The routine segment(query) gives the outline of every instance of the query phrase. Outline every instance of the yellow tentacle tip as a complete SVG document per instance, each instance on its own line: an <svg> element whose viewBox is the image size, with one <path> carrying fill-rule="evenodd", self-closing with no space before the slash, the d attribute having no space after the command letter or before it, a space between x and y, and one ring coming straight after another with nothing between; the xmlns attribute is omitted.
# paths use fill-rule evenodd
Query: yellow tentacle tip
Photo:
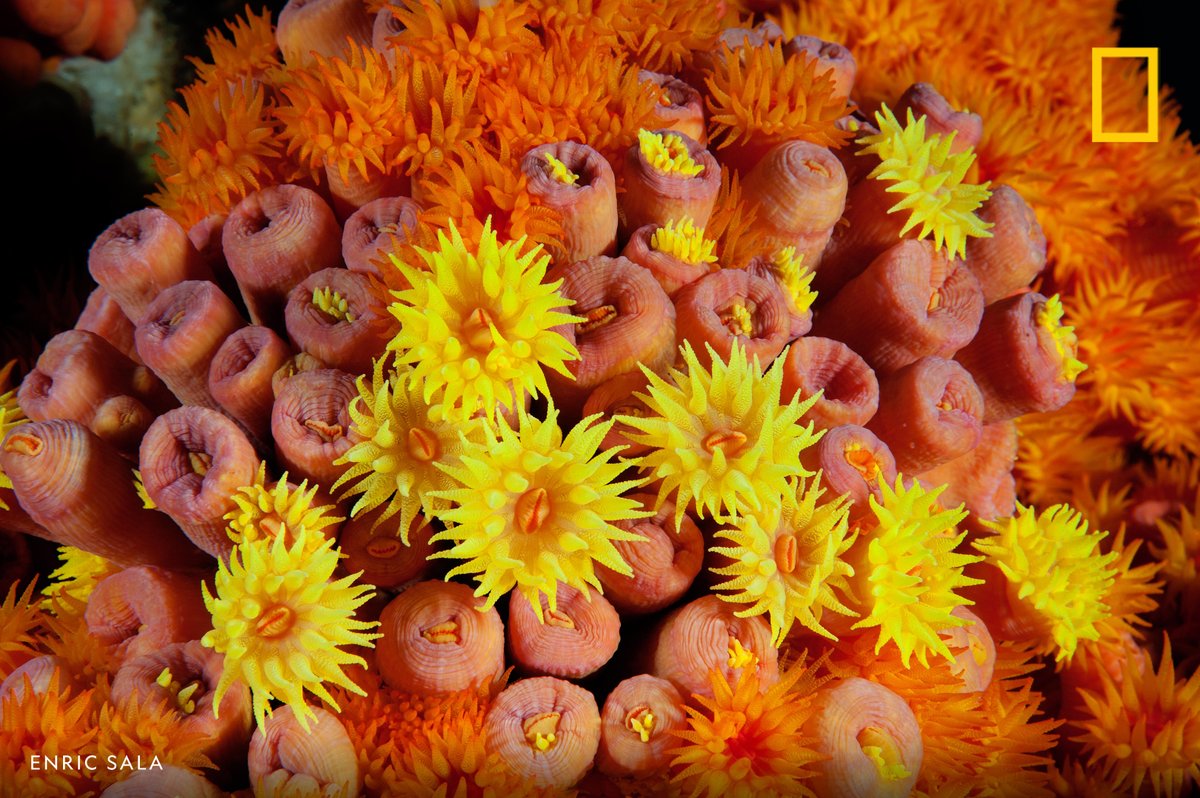
<svg viewBox="0 0 1200 798"><path fill-rule="evenodd" d="M568 185L575 185L579 179L579 176L568 168L563 162L556 158L553 154L546 152L543 157L550 168L550 176L556 181Z"/></svg>

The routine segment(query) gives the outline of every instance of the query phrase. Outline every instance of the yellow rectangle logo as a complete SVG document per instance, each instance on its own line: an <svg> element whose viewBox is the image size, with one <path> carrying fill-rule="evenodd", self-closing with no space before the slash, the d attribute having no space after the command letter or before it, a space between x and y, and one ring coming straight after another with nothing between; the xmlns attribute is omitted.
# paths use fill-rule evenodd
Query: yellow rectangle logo
<svg viewBox="0 0 1200 798"><path fill-rule="evenodd" d="M1158 48L1108 47L1092 48L1091 70L1092 74L1092 142L1157 142L1159 138L1158 130L1159 112L1159 75ZM1148 83L1148 116L1147 129L1143 131L1103 131L1103 97L1102 64L1104 58L1143 58L1147 60Z"/></svg>

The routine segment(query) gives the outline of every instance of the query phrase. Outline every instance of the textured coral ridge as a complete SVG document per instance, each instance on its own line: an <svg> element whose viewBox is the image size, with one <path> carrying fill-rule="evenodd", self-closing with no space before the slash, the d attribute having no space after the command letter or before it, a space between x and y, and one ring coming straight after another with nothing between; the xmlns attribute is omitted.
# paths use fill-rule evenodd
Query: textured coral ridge
<svg viewBox="0 0 1200 798"><path fill-rule="evenodd" d="M72 335L55 341L20 385L0 370L0 546L15 552L0 603L0 795L433 796L1183 796L1200 789L1200 460L1199 361L1200 161L1164 95L1157 144L1097 144L1089 141L1090 47L1115 45L1114 4L879 0L306 0L273 18L251 10L207 37L210 53L161 124L157 209L116 223L92 251L99 290ZM1144 129L1146 76L1112 58L1102 72L1107 130ZM60 543L61 564L43 580L30 579L27 533ZM180 303L158 318L141 310L190 291L222 310ZM860 425L821 426L851 406Z"/></svg>

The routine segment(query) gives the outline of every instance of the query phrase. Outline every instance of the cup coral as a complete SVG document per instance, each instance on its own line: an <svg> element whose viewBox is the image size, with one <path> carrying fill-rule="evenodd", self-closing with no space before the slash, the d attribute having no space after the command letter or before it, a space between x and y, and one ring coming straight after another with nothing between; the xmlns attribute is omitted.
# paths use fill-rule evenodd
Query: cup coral
<svg viewBox="0 0 1200 798"><path fill-rule="evenodd" d="M312 506L319 486L308 487L307 479L293 489L289 485L286 472L269 488L266 482L266 462L261 462L253 485L239 487L232 497L237 506L225 516L229 523L229 534L234 543L250 540L283 536L289 546L303 530L309 533L306 537L311 547L317 548L330 532L323 531L343 520L329 514L336 509L332 505Z"/></svg>
<svg viewBox="0 0 1200 798"><path fill-rule="evenodd" d="M628 439L651 448L638 465L644 473L661 480L655 510L670 496L676 503L675 526L676 530L686 509L694 506L702 519L706 512L719 520L734 519L747 510L760 510L788 492L788 478L813 476L799 464L799 453L819 439L811 423L805 428L796 422L815 400L780 402L783 358L776 359L764 376L757 357L748 361L744 347L735 340L727 363L708 346L712 367L704 368L687 340L680 349L686 371L671 369L670 382L642 367L649 381L646 395L634 394L645 402L649 411L645 417L621 416L620 421L632 428Z"/></svg>
<svg viewBox="0 0 1200 798"><path fill-rule="evenodd" d="M612 522L647 517L638 502L621 495L643 483L635 480L617 481L625 466L612 460L617 450L597 451L613 421L597 423L597 416L587 417L564 436L557 423L559 414L552 405L544 422L518 409L516 429L500 414L494 426L484 426L483 442L471 444L460 456L460 464L441 466L458 487L432 493L454 505L435 514L448 527L431 538L432 543L448 541L455 545L431 556L467 560L450 571L447 578L462 574L477 575L476 596L486 596L485 610L515 586L531 604L539 620L544 620L540 596L546 595L551 612L556 610L556 584L560 581L588 595L590 586L604 593L593 566L596 562L626 576L633 573L613 545L613 541L640 540L641 536L615 526Z"/></svg>
<svg viewBox="0 0 1200 798"><path fill-rule="evenodd" d="M279 698L292 708L300 725L307 730L309 720L316 717L303 698L306 689L337 708L337 703L324 685L328 682L354 692L362 692L345 673L341 666L366 663L360 656L343 651L341 646L372 646L371 640L380 635L366 632L378 624L354 619L354 611L372 597L370 586L354 585L355 574L331 582L338 558L331 539L311 548L307 537L316 533L302 528L289 546L283 536L244 541L233 548L228 564L220 562L215 580L215 595L203 584L204 604L212 615L213 628L202 637L202 644L225 655L225 666L215 691L214 715L218 716L221 699L235 679L242 679L251 687L255 720L262 727L272 699Z"/></svg>
<svg viewBox="0 0 1200 798"><path fill-rule="evenodd" d="M848 532L847 517L849 498L843 496L820 502L827 490L820 488L820 475L810 483L792 479L780 505L769 505L761 511L748 511L733 525L720 528L713 537L728 544L712 547L710 551L729 559L729 565L712 569L717 574L730 578L713 586L726 601L751 605L737 612L741 616L768 613L775 645L780 645L795 621L825 637L835 637L819 623L824 610L849 615L853 612L838 599L833 589L844 589L846 577L853 575L853 568L841 558L854 543L855 534Z"/></svg>
<svg viewBox="0 0 1200 798"><path fill-rule="evenodd" d="M449 236L439 231L437 250L415 249L424 264L394 263L413 288L393 293L397 301L388 308L402 326L387 348L395 352L396 363L413 365L407 381L422 389L422 399L429 404L439 391L447 418L465 420L480 410L491 420L499 404L510 410L522 407L528 396L548 393L543 366L568 376L564 363L579 358L576 349L553 327L583 320L561 311L571 303L554 292L560 282L542 283L550 258L534 250L521 255L523 240L500 243L488 220L477 247L468 247L452 223Z"/></svg>

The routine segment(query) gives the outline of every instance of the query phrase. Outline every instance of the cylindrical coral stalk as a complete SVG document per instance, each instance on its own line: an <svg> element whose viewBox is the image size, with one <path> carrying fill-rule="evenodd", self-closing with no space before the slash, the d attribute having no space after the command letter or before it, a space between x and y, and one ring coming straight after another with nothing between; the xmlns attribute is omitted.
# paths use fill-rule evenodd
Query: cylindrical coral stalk
<svg viewBox="0 0 1200 798"><path fill-rule="evenodd" d="M573 379L548 370L546 378L557 406L572 414L578 411L589 393L597 386L616 375L636 370L639 362L652 370L663 371L673 361L675 346L675 312L670 300L648 272L627 259L598 256L550 271L547 280L562 279L559 294L574 301L572 312L585 320L573 326L574 340L580 359L565 364Z"/></svg>
<svg viewBox="0 0 1200 798"><path fill-rule="evenodd" d="M962 692L981 692L989 686L993 678L997 656L996 645L987 626L981 618L963 606L958 606L950 614L968 621L970 625L942 630L939 634L945 639L951 649L958 649L949 667L952 673L962 679Z"/></svg>
<svg viewBox="0 0 1200 798"><path fill-rule="evenodd" d="M416 693L452 691L480 685L498 676L504 670L504 626L495 608L482 611L483 601L474 597L467 586L452 582L426 581L411 586L390 602L380 617L382 637L376 644L378 665L385 682L391 687Z"/></svg>
<svg viewBox="0 0 1200 798"><path fill-rule="evenodd" d="M211 281L185 281L162 291L149 305L136 330L135 339L139 353L147 366L157 374L183 404L214 408L219 406L208 389L208 376L211 364L221 344L234 332L245 324L233 302Z"/></svg>
<svg viewBox="0 0 1200 798"><path fill-rule="evenodd" d="M417 229L421 206L409 197L383 197L364 204L346 219L342 234L341 245L342 257L348 269L380 276L380 266L388 263L387 254L413 238ZM380 16L385 15L386 11L380 11Z"/></svg>
<svg viewBox="0 0 1200 798"><path fill-rule="evenodd" d="M165 698L183 720L181 730L200 732L206 741L203 751L219 768L213 777L227 786L233 786L227 771L237 772L242 767L252 728L251 694L245 683L237 682L222 696L219 720L213 713L213 697L224 667L224 656L205 647L196 639L158 647L139 656L129 656L117 671L112 681L111 700L114 704L122 704L135 692L156 702Z"/></svg>
<svg viewBox="0 0 1200 798"><path fill-rule="evenodd" d="M671 682L682 694L711 696L713 689L709 674L712 669L719 669L729 681L736 681L741 668L755 668L763 685L770 685L778 681L777 652L772 642L770 626L762 616L740 618L735 615L736 607L711 594L695 600L673 611L656 630L650 649L651 662L650 673Z"/></svg>
<svg viewBox="0 0 1200 798"><path fill-rule="evenodd" d="M101 60L108 61L114 59L122 53L137 22L137 7L133 0L104 0L104 12L95 37L89 49L92 54Z"/></svg>
<svg viewBox="0 0 1200 798"><path fill-rule="evenodd" d="M353 743L337 716L321 707L310 707L314 717L304 726L298 721L290 705L274 711L264 724L257 729L251 739L248 756L249 776L256 798L293 795L319 795L331 798L350 798L361 794L363 778Z"/></svg>
<svg viewBox="0 0 1200 798"><path fill-rule="evenodd" d="M64 33L57 36L54 41L59 50L68 55L82 55L92 46L96 38L105 13L106 0L84 0L83 13L76 24Z"/></svg>
<svg viewBox="0 0 1200 798"><path fill-rule="evenodd" d="M817 709L805 727L805 732L817 738L816 749L827 758L812 764L817 773L811 783L816 794L851 798L902 797L910 795L917 778L924 754L920 728L915 716L903 698L882 685L855 676L828 685L817 693Z"/></svg>
<svg viewBox="0 0 1200 798"><path fill-rule="evenodd" d="M170 516L196 545L214 557L225 558L232 547L224 516L236 507L233 497L238 488L253 484L259 461L258 455L242 430L232 421L217 411L196 407L183 407L160 416L148 430L140 448L140 470L147 493L160 510Z"/></svg>
<svg viewBox="0 0 1200 798"><path fill-rule="evenodd" d="M898 243L874 260L866 271L847 284L817 315L813 328L813 334L843 341L862 357L881 377L905 366L926 355L951 357L975 337L983 312L983 300L978 281L961 260L951 260L928 242L907 240Z"/></svg>
<svg viewBox="0 0 1200 798"><path fill-rule="evenodd" d="M200 589L200 580L196 575L149 566L133 566L103 578L90 593L84 617L90 634L112 649L114 656L121 661L155 652L169 644L197 640L211 627L211 620L205 608Z"/></svg>
<svg viewBox="0 0 1200 798"><path fill-rule="evenodd" d="M603 773L619 776L633 776L649 774L667 766L671 759L671 750L679 745L679 739L672 733L686 727L683 697L669 681L643 674L621 681L606 699L601 714L601 738L596 767Z"/></svg>
<svg viewBox="0 0 1200 798"><path fill-rule="evenodd" d="M992 225L991 238L969 238L966 247L967 263L980 282L985 304L991 304L1024 289L1045 267L1047 255L1047 240L1033 210L1017 191L1005 184L993 189L991 197L983 203L977 215L982 221Z"/></svg>
<svg viewBox="0 0 1200 798"><path fill-rule="evenodd" d="M687 136L703 146L707 140L707 130L704 115L704 105L700 92L689 84L669 74L654 72L643 69L639 71L639 80L652 83L662 89L662 98L659 104L653 109L647 122L647 127L657 130L672 130Z"/></svg>
<svg viewBox="0 0 1200 798"><path fill-rule="evenodd" d="M201 566L207 558L162 514L145 511L136 492L128 464L118 451L77 422L62 419L24 424L9 433L0 449L0 468L10 478L20 504L54 541L97 554L119 565L149 564L172 568Z"/></svg>
<svg viewBox="0 0 1200 798"><path fill-rule="evenodd" d="M579 781L592 766L600 741L600 716L593 694L583 688L553 677L538 677L520 681L501 692L488 712L485 723L486 743L488 750L496 752L514 772L524 775L539 786L567 790Z"/></svg>
<svg viewBox="0 0 1200 798"><path fill-rule="evenodd" d="M208 374L208 390L221 408L248 431L257 441L268 441L271 435L271 413L275 398L272 388L272 378L292 354L288 345L274 332L268 328L256 325L249 325L236 330L224 340L210 362Z"/></svg>
<svg viewBox="0 0 1200 798"><path fill-rule="evenodd" d="M802 53L818 62L815 71L818 75L827 74L834 84L833 96L845 98L850 96L857 74L857 62L849 49L835 42L826 41L814 36L798 35L784 43L783 52L786 58Z"/></svg>
<svg viewBox="0 0 1200 798"><path fill-rule="evenodd" d="M118 434L105 423L104 432L96 427L97 415L108 400L124 396L131 401L122 409L135 415L138 421L174 406L175 400L157 378L144 367L136 365L99 336L83 330L68 330L51 339L31 372L26 375L18 392L18 402L28 417L34 420L69 419L78 421L121 448L129 436ZM136 430L136 437L145 432L145 425Z"/></svg>
<svg viewBox="0 0 1200 798"><path fill-rule="evenodd" d="M827 148L801 140L782 142L770 149L746 176L743 186L743 194L757 211L756 231L774 248L792 246L808 268L817 269L823 252L846 206L847 182L845 171L837 157Z"/></svg>
<svg viewBox="0 0 1200 798"><path fill-rule="evenodd" d="M803 401L821 391L821 395L800 420L812 420L818 428L829 428L847 424L864 425L873 417L879 407L879 385L873 370L849 347L839 341L815 336L807 336L795 340L790 346L785 359L780 400L787 402L797 395Z"/></svg>
<svg viewBox="0 0 1200 798"><path fill-rule="evenodd" d="M542 606L542 619L534 611L529 601L522 597L515 597L510 601L507 622L509 647L515 664L532 675L579 679L596 672L612 658L620 641L620 620L612 604L597 593L585 598L581 592L567 584L559 582L553 609L545 593L537 596Z"/></svg>
<svg viewBox="0 0 1200 798"><path fill-rule="evenodd" d="M235 278L230 270L222 248L222 237L224 224L228 215L213 213L203 218L187 229L188 237L196 249L202 261L206 264L213 274L212 281L231 299L239 299L239 289Z"/></svg>
<svg viewBox="0 0 1200 798"><path fill-rule="evenodd" d="M230 268L236 278L252 322L278 330L283 330L283 314L288 294L295 285L314 272L341 264L341 228L327 203L312 190L296 185L278 185L250 194L234 207L225 223L222 234L222 246Z"/></svg>
<svg viewBox="0 0 1200 798"><path fill-rule="evenodd" d="M993 303L985 312L976 337L956 355L955 359L969 371L979 388L984 402L982 418L987 423L1009 420L1026 413L1051 411L1063 406L1075 395L1075 378L1086 368L1077 358L1077 341L1072 327L1061 325L1063 308L1057 294L1050 298L1031 292Z"/></svg>
<svg viewBox="0 0 1200 798"><path fill-rule="evenodd" d="M880 180L864 178L848 186L842 224L836 226L822 255L814 281L814 288L827 300L837 295L847 283L861 274L877 258L900 240L905 221L903 213L888 213L897 201L896 195L887 192L887 184ZM867 159L859 158L856 163Z"/></svg>
<svg viewBox="0 0 1200 798"><path fill-rule="evenodd" d="M370 373L374 356L384 351L388 339L386 319L392 318L384 311L380 294L374 291L369 276L342 268L329 268L312 274L291 290L285 311L285 321L289 338L298 349L307 352L331 367L357 374Z"/></svg>
<svg viewBox="0 0 1200 798"><path fill-rule="evenodd" d="M955 134L949 152L960 153L978 145L983 135L983 119L979 114L954 109L932 84L920 82L912 84L901 96L894 112L902 119L910 109L916 118L926 116L926 133L947 136Z"/></svg>
<svg viewBox="0 0 1200 798"><path fill-rule="evenodd" d="M818 295L810 289L814 273L804 265L804 257L798 257L794 245L774 250L770 255L764 254L755 255L742 266L749 274L769 281L778 286L784 297L790 321L789 340L804 336L811 330L813 318L812 306Z"/></svg>
<svg viewBox="0 0 1200 798"><path fill-rule="evenodd" d="M929 484L948 485L942 499L948 507L964 503L974 517L987 520L1009 517L1015 510L1015 485L1013 469L1017 457L1018 441L1016 425L1012 422L1000 422L992 424L983 424L979 445L963 455L920 474L921 479Z"/></svg>
<svg viewBox="0 0 1200 798"><path fill-rule="evenodd" d="M427 520L421 515L415 516L408 531L407 545L401 540L398 516L379 524L378 519L384 509L378 508L345 521L338 538L338 547L341 554L339 569L347 574L361 572L361 582L383 589L400 589L416 580L427 577L433 568L429 557L434 551L429 539L435 532Z"/></svg>
<svg viewBox="0 0 1200 798"><path fill-rule="evenodd" d="M134 341L135 325L124 313L118 303L101 287L97 287L90 294L83 310L77 320L74 328L91 332L108 341L113 347L136 363L141 363Z"/></svg>
<svg viewBox="0 0 1200 798"><path fill-rule="evenodd" d="M967 453L978 445L982 434L983 398L968 372L954 361L928 356L880 380L880 408L867 427L887 444L901 473L915 475Z"/></svg>
<svg viewBox="0 0 1200 798"><path fill-rule="evenodd" d="M528 180L527 189L531 197L539 204L557 211L562 217L562 253L554 253L561 266L599 255L609 256L615 253L618 220L615 176L609 162L589 145L568 141L540 145L529 150L521 160L521 170Z"/></svg>
<svg viewBox="0 0 1200 798"><path fill-rule="evenodd" d="M636 397L635 392L645 391L649 382L643 373L636 371L617 375L597 385L585 400L581 413L584 418L599 413L602 422L621 416L645 417L649 412L646 403ZM627 436L627 432L638 432L618 419L611 425L598 450L604 451L617 446L627 447L620 453L622 457L631 458L638 457L650 450L649 446L633 442Z"/></svg>
<svg viewBox="0 0 1200 798"><path fill-rule="evenodd" d="M121 218L108 227L96 240L89 251L88 268L92 276L115 300L129 319L136 324L140 321L151 301L165 288L186 280L207 280L213 277L181 225L159 209L144 209Z"/></svg>
<svg viewBox="0 0 1200 798"><path fill-rule="evenodd" d="M874 495L878 500L880 476L890 484L897 478L896 462L887 444L871 431L856 425L841 425L828 429L816 444L804 450L801 461L807 469L821 472L823 481L835 495L849 494L852 500L850 518L855 519L868 510L869 497Z"/></svg>
<svg viewBox="0 0 1200 798"><path fill-rule="evenodd" d="M678 528L674 530L675 503L667 499L653 516L643 519L614 522L616 526L642 536L640 541L614 541L613 545L632 570L632 576L620 574L602 565L596 568L596 574L613 606L623 613L636 615L658 611L672 605L688 591L703 565L704 555L704 540L696 524L685 514ZM634 493L629 496L648 510L654 507L655 495Z"/></svg>
<svg viewBox="0 0 1200 798"><path fill-rule="evenodd" d="M704 229L695 225L689 217L671 221L662 226L646 225L633 231L622 252L622 256L649 271L668 295L673 295L682 287L720 268L714 253L716 241L704 238Z"/></svg>
<svg viewBox="0 0 1200 798"><path fill-rule="evenodd" d="M280 385L272 411L271 427L279 463L295 475L324 486L332 486L350 465L333 465L351 448L349 404L358 394L354 376L338 370L321 368L313 371L305 371L290 377Z"/></svg>
<svg viewBox="0 0 1200 798"><path fill-rule="evenodd" d="M53 655L42 655L27 660L17 667L11 670L0 684L0 701L7 699L11 701L20 699L31 691L36 694L43 694L53 685L57 688L59 682L66 680L69 666L65 659Z"/></svg>
<svg viewBox="0 0 1200 798"><path fill-rule="evenodd" d="M622 230L631 231L648 224L661 227L672 221L688 217L700 228L706 226L715 203L721 180L721 168L711 153L696 141L673 130L653 131L641 130L638 143L629 148L626 159L624 177L626 190L619 200L619 211Z"/></svg>
<svg viewBox="0 0 1200 798"><path fill-rule="evenodd" d="M368 46L372 43L373 20L365 5L355 0L289 0L280 13L275 30L275 37L285 63L291 68L311 63L313 53L324 56L346 56L348 45L347 37L354 43Z"/></svg>
<svg viewBox="0 0 1200 798"><path fill-rule="evenodd" d="M790 337L791 323L786 302L779 285L740 269L724 269L702 277L679 290L674 296L677 342L690 341L701 364L708 368L712 356L705 344L709 344L722 361L728 361L735 340L744 348L747 358L756 357L764 368L780 354Z"/></svg>

